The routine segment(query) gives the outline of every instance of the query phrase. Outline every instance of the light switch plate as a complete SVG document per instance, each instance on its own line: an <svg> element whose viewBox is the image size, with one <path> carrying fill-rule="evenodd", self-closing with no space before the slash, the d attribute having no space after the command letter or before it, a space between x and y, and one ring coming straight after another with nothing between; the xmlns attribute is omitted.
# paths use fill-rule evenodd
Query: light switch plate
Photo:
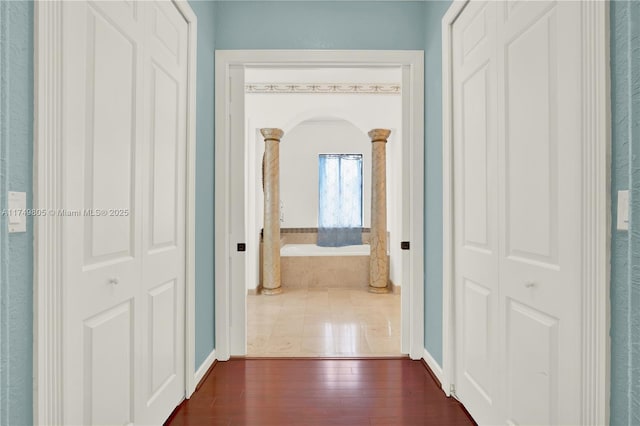
<svg viewBox="0 0 640 426"><path fill-rule="evenodd" d="M629 230L629 190L622 190L618 192L617 215L617 230Z"/></svg>
<svg viewBox="0 0 640 426"><path fill-rule="evenodd" d="M26 192L18 192L8 191L8 208L9 212L8 219L8 229L9 233L13 233L26 232Z"/></svg>

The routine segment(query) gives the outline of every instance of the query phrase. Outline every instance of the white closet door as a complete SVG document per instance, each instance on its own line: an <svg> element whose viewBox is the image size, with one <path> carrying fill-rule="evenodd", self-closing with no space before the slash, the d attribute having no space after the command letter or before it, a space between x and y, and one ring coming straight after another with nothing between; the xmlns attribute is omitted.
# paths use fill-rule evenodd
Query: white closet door
<svg viewBox="0 0 640 426"><path fill-rule="evenodd" d="M458 396L480 424L578 424L580 411L581 360L580 347L581 213L580 209L581 159L580 85L581 79L580 2L470 2L453 26L454 78L454 191L456 318L456 382Z"/></svg>
<svg viewBox="0 0 640 426"><path fill-rule="evenodd" d="M162 2L138 2L146 35L142 67L144 87L143 104L143 145L140 163L143 167L142 184L143 205L142 210L142 254L141 289L139 303L140 313L147 317L137 322L140 345L137 350L139 365L139 382L137 398L136 424L161 424L184 398L185 382L184 372L185 336L184 332L185 276L186 148L187 80L187 23L172 3Z"/></svg>
<svg viewBox="0 0 640 426"><path fill-rule="evenodd" d="M503 374L506 400L502 422L513 424L579 424L581 377L580 328L581 268L581 155L581 49L580 30L581 2L498 2L498 46L500 186L501 303L500 313L504 336Z"/></svg>
<svg viewBox="0 0 640 426"><path fill-rule="evenodd" d="M63 219L64 229L61 239L65 262L62 273L64 285L63 387L65 424L161 424L184 396L184 310L186 94L186 76L187 24L171 3L113 2L65 2L63 6L63 85L63 195L65 207L82 213Z"/></svg>
<svg viewBox="0 0 640 426"><path fill-rule="evenodd" d="M496 3L490 2L471 2L454 26L453 40L454 88L454 203L455 217L454 226L456 321L456 365L457 369L456 392L478 423L497 423L500 399L500 374L499 337L501 328L499 322L499 237L497 179L498 160L497 147L496 59L495 55L496 31Z"/></svg>

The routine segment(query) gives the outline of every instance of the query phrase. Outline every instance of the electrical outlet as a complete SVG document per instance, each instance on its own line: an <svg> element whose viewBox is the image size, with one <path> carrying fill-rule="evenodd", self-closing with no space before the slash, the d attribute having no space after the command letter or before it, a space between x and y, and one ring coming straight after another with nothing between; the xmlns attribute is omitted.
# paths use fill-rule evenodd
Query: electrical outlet
<svg viewBox="0 0 640 426"><path fill-rule="evenodd" d="M26 192L18 192L10 191L8 194L8 229L9 233L15 233L26 232L26 222L27 218L26 213Z"/></svg>
<svg viewBox="0 0 640 426"><path fill-rule="evenodd" d="M617 215L617 230L629 230L629 190L622 190L618 192Z"/></svg>

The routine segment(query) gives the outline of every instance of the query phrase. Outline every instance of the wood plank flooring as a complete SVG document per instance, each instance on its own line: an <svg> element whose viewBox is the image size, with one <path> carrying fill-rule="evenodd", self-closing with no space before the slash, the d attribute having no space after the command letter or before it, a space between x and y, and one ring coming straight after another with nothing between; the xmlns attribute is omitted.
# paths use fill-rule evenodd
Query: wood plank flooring
<svg viewBox="0 0 640 426"><path fill-rule="evenodd" d="M236 359L217 363L190 400L183 402L176 410L166 424L171 426L190 425L267 425L349 426L371 425L475 425L459 402L452 398L447 398L421 362L408 359L264 359Z"/></svg>

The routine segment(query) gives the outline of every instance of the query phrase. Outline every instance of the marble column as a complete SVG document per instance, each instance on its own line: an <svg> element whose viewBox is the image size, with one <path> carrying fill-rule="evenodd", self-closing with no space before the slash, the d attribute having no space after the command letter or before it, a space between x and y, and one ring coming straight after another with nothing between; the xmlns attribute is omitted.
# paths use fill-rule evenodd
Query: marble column
<svg viewBox="0 0 640 426"><path fill-rule="evenodd" d="M262 294L273 295L282 293L280 261L280 201L279 178L279 144L284 132L280 129L274 128L264 128L260 130L265 142L265 151L263 161L264 220L263 231L263 268Z"/></svg>
<svg viewBox="0 0 640 426"><path fill-rule="evenodd" d="M386 189L386 144L391 131L387 129L373 129L368 134L372 141L372 176L371 183L372 187L371 206L370 260L369 291L373 293L389 293L388 281L389 277L389 265L387 253L387 212Z"/></svg>

